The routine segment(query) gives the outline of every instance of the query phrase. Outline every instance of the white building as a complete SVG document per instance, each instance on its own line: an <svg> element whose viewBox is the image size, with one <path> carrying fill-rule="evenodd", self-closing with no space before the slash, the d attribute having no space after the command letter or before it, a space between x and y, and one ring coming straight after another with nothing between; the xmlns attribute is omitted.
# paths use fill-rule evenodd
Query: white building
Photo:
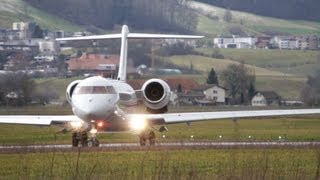
<svg viewBox="0 0 320 180"><path fill-rule="evenodd" d="M23 31L28 29L29 23L25 22L14 22L12 28L12 30Z"/></svg>
<svg viewBox="0 0 320 180"><path fill-rule="evenodd" d="M296 37L290 36L276 36L272 38L271 43L272 44L277 48L282 49L298 49L299 45L299 43Z"/></svg>
<svg viewBox="0 0 320 180"><path fill-rule="evenodd" d="M47 53L49 54L40 54L34 57L34 59L38 62L50 62L54 61L56 56L53 54Z"/></svg>
<svg viewBox="0 0 320 180"><path fill-rule="evenodd" d="M226 92L225 88L215 84L206 84L208 85L203 85L196 89L202 91L204 95L204 98L200 100L198 100L198 103L205 104L225 104Z"/></svg>
<svg viewBox="0 0 320 180"><path fill-rule="evenodd" d="M256 92L256 93L252 99L252 106L266 106L275 105L279 105L281 101L281 97L276 93L273 91L258 91L260 92Z"/></svg>
<svg viewBox="0 0 320 180"><path fill-rule="evenodd" d="M214 38L214 45L219 48L254 48L256 43L257 43L257 38L255 37L242 37L234 36L232 37L220 37Z"/></svg>
<svg viewBox="0 0 320 180"><path fill-rule="evenodd" d="M282 39L284 40L280 40L279 43L279 48L282 49L296 49L298 48L298 44L297 40L293 39Z"/></svg>
<svg viewBox="0 0 320 180"><path fill-rule="evenodd" d="M39 41L39 51L42 52L55 52L57 51L59 46L57 45L56 41L48 39L44 39L46 40Z"/></svg>

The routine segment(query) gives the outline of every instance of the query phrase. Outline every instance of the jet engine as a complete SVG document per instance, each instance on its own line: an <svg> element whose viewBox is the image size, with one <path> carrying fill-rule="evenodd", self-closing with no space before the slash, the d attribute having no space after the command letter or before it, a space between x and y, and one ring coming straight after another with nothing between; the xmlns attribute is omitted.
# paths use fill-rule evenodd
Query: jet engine
<svg viewBox="0 0 320 180"><path fill-rule="evenodd" d="M170 100L171 91L169 85L164 81L160 79L150 79L144 83L142 87L143 101L149 112L157 114L158 113L162 113L167 112L167 106Z"/></svg>
<svg viewBox="0 0 320 180"><path fill-rule="evenodd" d="M78 80L71 82L68 86L66 92L66 99L67 99L69 103L71 103L71 99L74 91L76 87L81 81L82 80Z"/></svg>

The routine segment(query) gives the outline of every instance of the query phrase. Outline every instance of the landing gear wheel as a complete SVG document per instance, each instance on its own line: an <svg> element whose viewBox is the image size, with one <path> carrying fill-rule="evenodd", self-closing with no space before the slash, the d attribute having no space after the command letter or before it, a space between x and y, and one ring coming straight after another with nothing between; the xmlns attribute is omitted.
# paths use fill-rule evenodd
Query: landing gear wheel
<svg viewBox="0 0 320 180"><path fill-rule="evenodd" d="M140 146L146 146L146 142L147 140L144 136L140 136Z"/></svg>
<svg viewBox="0 0 320 180"><path fill-rule="evenodd" d="M151 130L149 133L149 139L148 137L150 144L150 146L154 146L156 142L156 136L154 132L154 131Z"/></svg>
<svg viewBox="0 0 320 180"><path fill-rule="evenodd" d="M78 132L73 132L72 135L72 147L78 147L79 141L78 136Z"/></svg>
<svg viewBox="0 0 320 180"><path fill-rule="evenodd" d="M87 146L88 142L88 136L86 131L82 131L80 135L80 140L82 147Z"/></svg>
<svg viewBox="0 0 320 180"><path fill-rule="evenodd" d="M88 140L87 145L89 147L99 147L100 144L99 141L95 138L93 139Z"/></svg>

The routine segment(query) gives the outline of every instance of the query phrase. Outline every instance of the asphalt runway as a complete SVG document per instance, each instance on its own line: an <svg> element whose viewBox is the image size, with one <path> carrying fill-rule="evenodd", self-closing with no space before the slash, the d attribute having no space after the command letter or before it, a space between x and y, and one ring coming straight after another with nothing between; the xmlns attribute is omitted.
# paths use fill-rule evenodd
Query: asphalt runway
<svg viewBox="0 0 320 180"><path fill-rule="evenodd" d="M102 144L98 147L81 147L82 150L87 151L113 151L122 150L126 151L135 150L168 150L191 149L248 149L252 148L267 149L285 148L314 149L320 149L320 142L215 142L194 142L191 141L187 142L166 142L158 143L154 146L148 146L142 147L137 143L116 143ZM64 144L57 145L22 145L4 146L0 146L0 153L7 153L30 152L39 152L62 151L78 151L79 148Z"/></svg>

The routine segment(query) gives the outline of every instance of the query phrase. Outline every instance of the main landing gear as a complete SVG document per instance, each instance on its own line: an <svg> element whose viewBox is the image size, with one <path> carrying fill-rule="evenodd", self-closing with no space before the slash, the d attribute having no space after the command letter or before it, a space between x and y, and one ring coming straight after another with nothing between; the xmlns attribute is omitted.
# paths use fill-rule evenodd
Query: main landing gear
<svg viewBox="0 0 320 180"><path fill-rule="evenodd" d="M74 147L78 147L80 145L82 147L98 147L100 143L99 142L97 138L96 139L96 134L92 134L91 137L88 137L88 135L87 131L80 131L78 132L73 132L72 135L72 146Z"/></svg>
<svg viewBox="0 0 320 180"><path fill-rule="evenodd" d="M156 136L154 131L152 130L144 130L146 131L142 131L139 135L140 141L140 145L142 146L146 146L147 144L148 139L149 141L150 146L154 146L156 142Z"/></svg>

